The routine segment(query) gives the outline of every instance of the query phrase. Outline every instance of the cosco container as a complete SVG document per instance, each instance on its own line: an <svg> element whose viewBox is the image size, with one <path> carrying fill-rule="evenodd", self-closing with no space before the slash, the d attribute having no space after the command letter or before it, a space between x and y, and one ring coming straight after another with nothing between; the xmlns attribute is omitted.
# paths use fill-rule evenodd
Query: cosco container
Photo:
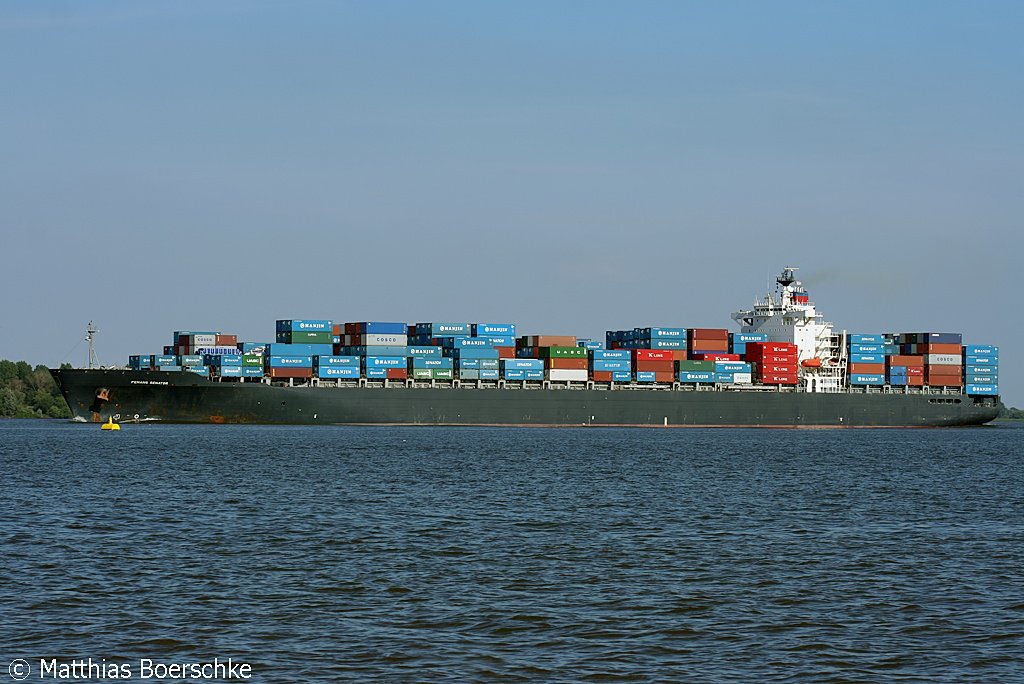
<svg viewBox="0 0 1024 684"><path fill-rule="evenodd" d="M281 319L276 321L276 332L302 331L325 332L332 333L333 321L324 319Z"/></svg>
<svg viewBox="0 0 1024 684"><path fill-rule="evenodd" d="M962 357L955 354L929 354L925 356L925 361L926 365L948 365L959 366L962 362Z"/></svg>

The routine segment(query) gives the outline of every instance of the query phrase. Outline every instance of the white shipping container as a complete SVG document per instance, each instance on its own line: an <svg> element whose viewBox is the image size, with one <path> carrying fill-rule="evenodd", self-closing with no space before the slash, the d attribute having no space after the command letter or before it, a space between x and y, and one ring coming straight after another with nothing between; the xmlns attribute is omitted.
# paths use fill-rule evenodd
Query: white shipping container
<svg viewBox="0 0 1024 684"><path fill-rule="evenodd" d="M548 369L548 379L552 381L588 381L588 371L585 369Z"/></svg>
<svg viewBox="0 0 1024 684"><path fill-rule="evenodd" d="M351 346L406 346L408 342L407 336L401 335L373 334L361 335L362 341L357 345Z"/></svg>
<svg viewBox="0 0 1024 684"><path fill-rule="evenodd" d="M960 355L952 354L930 354L925 356L925 361L926 365L954 365L958 366L962 364L962 359Z"/></svg>
<svg viewBox="0 0 1024 684"><path fill-rule="evenodd" d="M734 373L733 378L734 384L752 384L752 373Z"/></svg>
<svg viewBox="0 0 1024 684"><path fill-rule="evenodd" d="M216 339L216 335L212 334L198 334L190 336L190 340L193 347L211 347L216 346L217 341Z"/></svg>

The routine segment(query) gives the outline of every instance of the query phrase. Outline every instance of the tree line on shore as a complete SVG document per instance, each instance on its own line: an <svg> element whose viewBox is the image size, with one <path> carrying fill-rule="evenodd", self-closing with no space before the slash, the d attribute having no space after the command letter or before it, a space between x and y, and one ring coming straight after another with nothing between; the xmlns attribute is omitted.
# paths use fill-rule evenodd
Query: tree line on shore
<svg viewBox="0 0 1024 684"><path fill-rule="evenodd" d="M16 362L0 359L0 417L11 418L71 418L71 412L46 366L38 365L34 368L25 361Z"/></svg>

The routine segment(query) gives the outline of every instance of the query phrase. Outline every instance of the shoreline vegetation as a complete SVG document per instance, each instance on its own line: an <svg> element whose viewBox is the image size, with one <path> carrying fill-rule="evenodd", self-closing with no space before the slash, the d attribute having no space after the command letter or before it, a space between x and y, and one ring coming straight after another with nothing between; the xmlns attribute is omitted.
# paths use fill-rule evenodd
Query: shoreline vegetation
<svg viewBox="0 0 1024 684"><path fill-rule="evenodd" d="M23 361L0 360L0 418L71 418L71 413L47 367L43 365L32 366ZM1024 420L1024 410L1002 405L998 419L1017 420ZM62 368L70 368L72 364L62 364Z"/></svg>
<svg viewBox="0 0 1024 684"><path fill-rule="evenodd" d="M0 359L0 418L71 418L71 412L46 366L40 365L33 367L23 361L16 362ZM71 367L69 363L61 367Z"/></svg>

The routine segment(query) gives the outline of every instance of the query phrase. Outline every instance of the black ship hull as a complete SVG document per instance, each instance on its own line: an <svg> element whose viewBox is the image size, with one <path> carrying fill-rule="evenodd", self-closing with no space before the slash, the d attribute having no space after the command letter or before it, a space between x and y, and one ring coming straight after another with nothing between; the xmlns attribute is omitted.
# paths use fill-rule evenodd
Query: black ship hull
<svg viewBox="0 0 1024 684"><path fill-rule="evenodd" d="M294 387L251 382L216 382L191 373L142 371L56 369L51 371L77 421L150 421L180 423L474 425L590 426L640 426L859 427L920 427L981 425L998 417L998 398L932 393L808 393L799 391L658 389L541 387L525 388L518 383L503 387L411 386L371 387L306 386Z"/></svg>

